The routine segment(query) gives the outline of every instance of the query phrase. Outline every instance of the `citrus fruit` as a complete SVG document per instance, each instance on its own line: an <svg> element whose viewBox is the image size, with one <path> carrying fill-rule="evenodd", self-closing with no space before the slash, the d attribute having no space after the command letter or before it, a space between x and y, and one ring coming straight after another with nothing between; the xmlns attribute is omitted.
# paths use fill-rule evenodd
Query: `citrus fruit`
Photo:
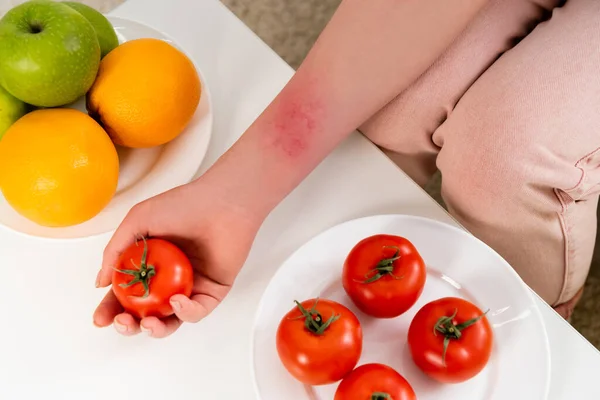
<svg viewBox="0 0 600 400"><path fill-rule="evenodd" d="M105 131L91 118L82 112L70 109L47 109L35 111L24 116L11 126L0 142L0 189L9 204L21 215L43 226L60 227L78 224L94 217L109 203L117 188L119 165L116 149Z"/></svg>
<svg viewBox="0 0 600 400"><path fill-rule="evenodd" d="M126 42L108 54L101 62L98 76L87 96L87 107L89 112L105 129L115 143L127 147L140 148L156 146L169 142L182 132L193 116L201 97L201 82L193 63L185 54L168 43L157 39L139 39Z"/></svg>

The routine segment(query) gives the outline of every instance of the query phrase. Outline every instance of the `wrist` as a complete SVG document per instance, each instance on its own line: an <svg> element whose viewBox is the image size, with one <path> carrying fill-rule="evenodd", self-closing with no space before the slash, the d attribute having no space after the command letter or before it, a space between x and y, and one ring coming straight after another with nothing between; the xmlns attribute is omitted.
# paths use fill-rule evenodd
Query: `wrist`
<svg viewBox="0 0 600 400"><path fill-rule="evenodd" d="M261 179L257 177L259 171L251 164L230 154L231 148L203 175L191 184L194 188L193 190L200 196L211 196L223 206L241 218L261 223L282 199L269 191L267 187L260 184Z"/></svg>

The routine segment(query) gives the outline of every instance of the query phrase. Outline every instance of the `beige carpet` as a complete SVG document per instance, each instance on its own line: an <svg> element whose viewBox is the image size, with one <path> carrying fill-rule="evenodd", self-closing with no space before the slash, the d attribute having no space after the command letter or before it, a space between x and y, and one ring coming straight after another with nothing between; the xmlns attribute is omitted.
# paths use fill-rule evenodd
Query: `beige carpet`
<svg viewBox="0 0 600 400"><path fill-rule="evenodd" d="M227 6L286 61L295 68L298 67L323 28L329 20L341 0L221 0ZM597 250L583 298L573 317L573 325L596 346L600 348L600 314L600 254ZM82 2L93 6L103 11L107 11L124 0L83 0ZM428 187L428 192L439 201L439 176ZM9 8L24 0L0 0L0 15Z"/></svg>

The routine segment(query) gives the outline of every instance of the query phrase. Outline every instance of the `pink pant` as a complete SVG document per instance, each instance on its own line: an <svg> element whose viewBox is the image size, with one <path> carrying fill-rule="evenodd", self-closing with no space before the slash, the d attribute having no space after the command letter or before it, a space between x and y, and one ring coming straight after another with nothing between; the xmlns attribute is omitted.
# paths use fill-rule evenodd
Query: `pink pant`
<svg viewBox="0 0 600 400"><path fill-rule="evenodd" d="M450 48L412 85L364 125L361 130L388 153L392 159L420 184L425 184L438 167L442 174L442 195L452 215L469 230L499 252L534 290L552 305L563 305L563 315L568 315L589 271L596 233L596 210L600 188L600 0L492 0Z"/></svg>

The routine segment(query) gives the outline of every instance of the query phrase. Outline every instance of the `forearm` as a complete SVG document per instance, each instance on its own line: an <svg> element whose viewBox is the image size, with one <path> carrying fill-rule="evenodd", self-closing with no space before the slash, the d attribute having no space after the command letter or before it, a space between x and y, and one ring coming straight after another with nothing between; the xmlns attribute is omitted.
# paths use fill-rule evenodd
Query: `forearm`
<svg viewBox="0 0 600 400"><path fill-rule="evenodd" d="M210 172L229 190L258 212L267 213L301 181L338 144L352 131L416 79L445 49L483 5L486 0L345 0L340 7L296 74L276 98L233 147L217 163Z"/></svg>

